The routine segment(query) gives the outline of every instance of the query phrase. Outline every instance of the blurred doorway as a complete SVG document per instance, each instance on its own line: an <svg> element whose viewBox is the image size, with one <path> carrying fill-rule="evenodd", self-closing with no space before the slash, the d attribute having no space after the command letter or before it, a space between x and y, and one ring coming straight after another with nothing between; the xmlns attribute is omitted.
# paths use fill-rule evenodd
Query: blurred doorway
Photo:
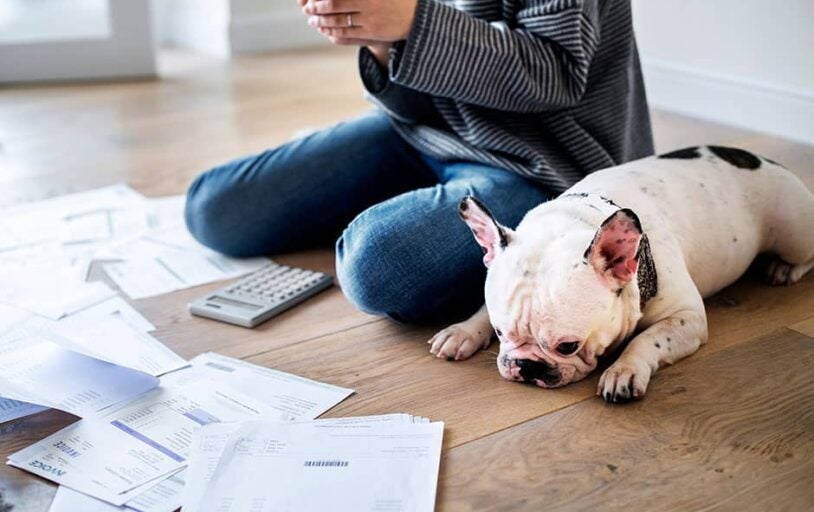
<svg viewBox="0 0 814 512"><path fill-rule="evenodd" d="M57 80L78 80L154 76L156 68L149 0L0 0L0 83Z"/></svg>

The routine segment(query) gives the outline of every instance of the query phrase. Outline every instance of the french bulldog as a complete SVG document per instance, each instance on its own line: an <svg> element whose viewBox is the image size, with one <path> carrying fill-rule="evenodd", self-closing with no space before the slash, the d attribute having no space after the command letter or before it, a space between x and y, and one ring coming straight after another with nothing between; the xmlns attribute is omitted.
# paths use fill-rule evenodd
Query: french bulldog
<svg viewBox="0 0 814 512"><path fill-rule="evenodd" d="M766 272L770 283L780 286L796 282L814 267L814 196L796 176L777 163L744 150L717 146L687 148L594 172L555 199L529 210L515 230L500 224L477 198L469 196L460 201L459 212L481 247L487 271L484 306L469 319L442 330L429 341L433 355L460 361L489 346L494 334L501 342L496 364L505 379L553 389L583 379L596 368L598 357L609 354L629 340L623 351L599 379L597 394L612 403L642 398L656 370L692 354L708 339L704 299L737 280L761 252L773 255Z"/></svg>

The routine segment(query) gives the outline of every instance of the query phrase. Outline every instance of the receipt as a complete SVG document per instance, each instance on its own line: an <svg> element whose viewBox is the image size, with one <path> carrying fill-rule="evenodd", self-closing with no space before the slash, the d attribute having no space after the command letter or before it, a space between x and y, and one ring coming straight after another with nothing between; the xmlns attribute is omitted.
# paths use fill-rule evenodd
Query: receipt
<svg viewBox="0 0 814 512"><path fill-rule="evenodd" d="M265 405L223 384L202 380L175 387L159 387L133 402L109 409L100 417L80 420L35 444L9 456L9 464L115 505L121 505L148 489L148 484L155 484L185 467L194 431L204 425L215 422L278 417L278 413Z"/></svg>
<svg viewBox="0 0 814 512"><path fill-rule="evenodd" d="M157 386L160 380L142 372L108 363L64 348L41 336L19 329L12 328L0 336L0 397L60 409L82 417L92 415L101 409L139 395Z"/></svg>
<svg viewBox="0 0 814 512"><path fill-rule="evenodd" d="M186 366L187 362L159 341L147 333L145 329L153 330L153 326L120 298L116 297L56 322L40 319L31 319L24 324L22 328L40 335L67 349L98 359L141 371L150 375L158 376Z"/></svg>
<svg viewBox="0 0 814 512"><path fill-rule="evenodd" d="M50 262L27 266L10 265L0 269L0 302L28 310L34 313L56 320L114 296L116 292L102 282L84 282L75 268L68 264L60 261L50 261Z"/></svg>
<svg viewBox="0 0 814 512"><path fill-rule="evenodd" d="M194 440L189 462L189 467L183 473L186 484L183 495L182 503L183 510L194 510L201 506L200 502L212 480L219 461L230 438L242 428L246 427L246 423L222 423L208 425L197 432ZM430 422L427 418L416 417L406 414L390 414L385 415L316 420L318 424L335 426L348 425L372 425L424 423Z"/></svg>
<svg viewBox="0 0 814 512"><path fill-rule="evenodd" d="M101 255L106 258L119 258L125 261L105 264L104 269L108 276L130 297L136 299L162 294L211 282L240 276L258 269L268 264L269 260L263 257L243 259L230 258L209 249L194 240L184 224L179 224L151 230L106 248Z"/></svg>
<svg viewBox="0 0 814 512"><path fill-rule="evenodd" d="M188 492L185 496L184 511L221 512L252 510L256 512L346 510L378 512L384 510L432 511L434 507L444 423L394 424L390 422L347 422L343 423L301 422L282 423L261 421L245 423L239 427L220 425L202 431L192 455L187 477ZM250 478L257 474L274 475L274 478ZM219 448L221 456L213 463Z"/></svg>
<svg viewBox="0 0 814 512"><path fill-rule="evenodd" d="M196 370L215 380L228 383L232 387L254 397L278 411L285 420L308 420L316 418L352 394L353 390L313 380L209 352L198 356L190 362Z"/></svg>

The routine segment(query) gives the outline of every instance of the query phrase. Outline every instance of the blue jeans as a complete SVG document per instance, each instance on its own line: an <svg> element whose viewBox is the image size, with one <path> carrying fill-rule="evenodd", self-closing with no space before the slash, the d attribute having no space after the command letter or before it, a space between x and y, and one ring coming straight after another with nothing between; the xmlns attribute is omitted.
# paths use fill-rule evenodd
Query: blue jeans
<svg viewBox="0 0 814 512"><path fill-rule="evenodd" d="M328 245L336 240L337 276L343 292L358 308L369 313L385 315L402 322L450 322L473 312L482 304L485 273L481 250L456 212L459 200L469 193L486 203L500 222L513 228L527 211L549 197L543 188L509 171L469 162L441 162L423 155L404 142L382 113L372 113L267 151L219 166L200 175L190 186L185 215L190 232L203 244L225 254L240 257L275 254Z"/></svg>

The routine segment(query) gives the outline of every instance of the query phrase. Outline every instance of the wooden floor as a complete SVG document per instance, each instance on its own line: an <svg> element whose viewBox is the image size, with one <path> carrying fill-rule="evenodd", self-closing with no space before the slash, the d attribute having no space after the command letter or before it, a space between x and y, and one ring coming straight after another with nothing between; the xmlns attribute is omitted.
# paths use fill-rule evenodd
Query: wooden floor
<svg viewBox="0 0 814 512"><path fill-rule="evenodd" d="M357 390L356 394L328 413L327 417L405 412L447 422L437 503L439 510L812 510L814 502L814 275L796 286L774 289L748 277L708 301L711 341L694 356L657 374L643 402L609 407L594 396L597 375L560 390L543 390L502 381L496 370L494 353L485 352L464 363L447 363L429 355L425 343L433 329L405 327L355 311L335 288L257 329L247 330L189 317L184 304L204 293L201 287L133 303L158 328L157 337L186 358L209 350ZM0 89L0 206L125 181L147 195L179 194L199 171L232 157L281 143L298 130L325 125L367 110L355 72L354 56L346 49L243 58L231 64L176 54L162 56L163 80L130 83ZM721 143L748 147L795 169L814 190L814 149L775 138L660 112L653 112L658 151L699 143ZM47 511L55 489L52 484L10 467L0 465L0 511ZM0 427L0 456L5 456L76 420L67 414L51 411ZM333 255L328 250L282 256L281 262L333 272Z"/></svg>

